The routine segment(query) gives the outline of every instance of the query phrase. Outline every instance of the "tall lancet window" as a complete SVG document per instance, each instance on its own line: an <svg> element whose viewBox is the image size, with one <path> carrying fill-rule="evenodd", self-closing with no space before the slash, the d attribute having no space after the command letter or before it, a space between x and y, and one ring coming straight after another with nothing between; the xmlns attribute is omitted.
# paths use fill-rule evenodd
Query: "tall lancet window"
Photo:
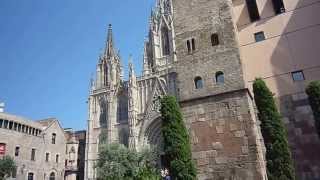
<svg viewBox="0 0 320 180"><path fill-rule="evenodd" d="M101 126L105 126L107 123L107 118L108 118L107 114L108 110L108 106L106 101L105 98L100 98L99 102L100 108L100 115L99 119L100 123Z"/></svg>
<svg viewBox="0 0 320 180"><path fill-rule="evenodd" d="M162 48L162 54L165 55L169 55L170 53L170 48L169 33L168 28L164 27L162 27L161 32Z"/></svg>

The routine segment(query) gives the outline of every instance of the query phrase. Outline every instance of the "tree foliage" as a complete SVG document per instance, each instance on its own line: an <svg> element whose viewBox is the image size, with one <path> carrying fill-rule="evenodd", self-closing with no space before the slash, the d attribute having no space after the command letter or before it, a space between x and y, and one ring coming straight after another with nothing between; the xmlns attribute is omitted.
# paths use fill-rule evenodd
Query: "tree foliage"
<svg viewBox="0 0 320 180"><path fill-rule="evenodd" d="M145 149L140 152L126 148L125 146L118 144L111 144L109 145L101 145L99 151L99 157L97 163L97 173L99 180L115 180L119 179L128 180L158 180L159 178L155 169L156 157L156 153L148 149Z"/></svg>
<svg viewBox="0 0 320 180"><path fill-rule="evenodd" d="M9 176L15 171L16 171L16 165L13 159L9 156L5 156L1 159L0 157L0 180L4 180L5 178Z"/></svg>
<svg viewBox="0 0 320 180"><path fill-rule="evenodd" d="M319 135L320 137L320 81L314 81L310 83L306 89L306 93L308 94L308 97L311 108L312 108L315 121L316 128Z"/></svg>
<svg viewBox="0 0 320 180"><path fill-rule="evenodd" d="M166 96L161 99L161 108L162 126L162 130L164 145L164 151L170 164L170 174L173 179L184 180L191 180L196 179L196 170L194 164L192 160L191 148L188 131L185 126L180 109L175 97L171 96Z"/></svg>
<svg viewBox="0 0 320 180"><path fill-rule="evenodd" d="M265 83L262 79L256 79L254 82L253 87L255 103L256 103L258 111L258 115L261 122L261 129L265 144L266 148L267 170L269 180L293 180L295 179L293 162L289 148L287 138L287 133L282 121L281 122L281 117L277 109L272 92L268 88Z"/></svg>

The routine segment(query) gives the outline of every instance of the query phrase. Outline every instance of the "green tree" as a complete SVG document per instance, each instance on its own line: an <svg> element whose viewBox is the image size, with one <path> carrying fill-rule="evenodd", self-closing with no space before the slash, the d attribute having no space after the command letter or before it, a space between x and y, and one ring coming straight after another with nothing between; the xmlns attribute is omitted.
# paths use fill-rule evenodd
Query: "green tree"
<svg viewBox="0 0 320 180"><path fill-rule="evenodd" d="M308 97L311 108L312 108L315 121L315 125L318 133L320 136L320 81L314 81L310 83L306 89L306 93L308 94Z"/></svg>
<svg viewBox="0 0 320 180"><path fill-rule="evenodd" d="M16 171L16 166L14 160L9 156L5 156L1 159L0 157L0 180L4 180L5 178L9 176Z"/></svg>
<svg viewBox="0 0 320 180"><path fill-rule="evenodd" d="M171 96L164 96L161 100L161 110L160 108L162 120L162 130L164 145L164 151L170 164L170 174L174 180L178 179L179 180L191 180L196 179L196 170L192 159L191 148L188 131L185 126L180 109L175 97Z"/></svg>
<svg viewBox="0 0 320 180"><path fill-rule="evenodd" d="M99 152L99 157L97 163L97 175L100 180L116 180L120 179L129 180L158 180L159 178L158 174L155 169L156 156L155 152L148 149L145 149L140 152L126 148L125 146L117 144L113 144L107 145L105 144L100 146Z"/></svg>
<svg viewBox="0 0 320 180"><path fill-rule="evenodd" d="M293 162L289 148L287 138L287 133L276 106L272 92L268 88L263 80L259 78L254 81L253 87L255 103L256 103L258 111L258 116L261 123L261 129L265 144L266 148L267 171L269 180L293 180L295 179Z"/></svg>

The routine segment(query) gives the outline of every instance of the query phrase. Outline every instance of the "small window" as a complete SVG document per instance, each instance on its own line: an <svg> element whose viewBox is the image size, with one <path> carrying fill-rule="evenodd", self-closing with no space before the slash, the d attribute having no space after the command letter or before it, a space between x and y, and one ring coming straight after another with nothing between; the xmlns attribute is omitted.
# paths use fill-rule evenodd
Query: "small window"
<svg viewBox="0 0 320 180"><path fill-rule="evenodd" d="M220 71L215 74L215 79L217 84L224 84L225 80L224 77L224 73Z"/></svg>
<svg viewBox="0 0 320 180"><path fill-rule="evenodd" d="M8 124L9 124L8 120L4 120L4 128L8 129L6 128L8 128Z"/></svg>
<svg viewBox="0 0 320 180"><path fill-rule="evenodd" d="M3 119L0 119L0 128L2 128L3 123Z"/></svg>
<svg viewBox="0 0 320 180"><path fill-rule="evenodd" d="M11 120L9 123L9 129L12 130L13 126L13 122Z"/></svg>
<svg viewBox="0 0 320 180"><path fill-rule="evenodd" d="M48 153L46 153L45 161L48 162L49 162L50 154Z"/></svg>
<svg viewBox="0 0 320 180"><path fill-rule="evenodd" d="M249 15L251 22L252 22L256 21L260 19L260 17L257 5L256 0L246 0L246 2L248 10Z"/></svg>
<svg viewBox="0 0 320 180"><path fill-rule="evenodd" d="M291 73L292 75L293 81L301 81L305 80L305 77L303 71L296 71Z"/></svg>
<svg viewBox="0 0 320 180"><path fill-rule="evenodd" d="M18 124L15 122L14 123L14 130L17 131Z"/></svg>
<svg viewBox="0 0 320 180"><path fill-rule="evenodd" d="M195 39L193 37L191 43L192 41L192 51L195 51L196 50Z"/></svg>
<svg viewBox="0 0 320 180"><path fill-rule="evenodd" d="M257 42L265 40L265 36L263 31L259 32L258 32L254 34L255 40Z"/></svg>
<svg viewBox="0 0 320 180"><path fill-rule="evenodd" d="M20 147L18 146L16 146L15 151L15 156L18 157L20 152Z"/></svg>
<svg viewBox="0 0 320 180"><path fill-rule="evenodd" d="M198 76L198 78L197 76L194 80L195 86L196 89L200 89L203 88L203 83L202 78Z"/></svg>
<svg viewBox="0 0 320 180"><path fill-rule="evenodd" d="M34 180L34 173L28 173L28 180Z"/></svg>
<svg viewBox="0 0 320 180"><path fill-rule="evenodd" d="M59 163L59 155L57 153L56 158L56 163Z"/></svg>
<svg viewBox="0 0 320 180"><path fill-rule="evenodd" d="M275 13L276 14L280 14L285 12L285 8L284 5L283 0L272 0Z"/></svg>
<svg viewBox="0 0 320 180"><path fill-rule="evenodd" d="M211 42L212 46L215 46L219 45L219 38L217 33L215 33L211 35Z"/></svg>
<svg viewBox="0 0 320 180"><path fill-rule="evenodd" d="M52 144L55 144L56 142L56 134L54 132L52 135Z"/></svg>
<svg viewBox="0 0 320 180"><path fill-rule="evenodd" d="M32 149L31 154L31 160L34 161L35 161L35 157L36 149Z"/></svg>
<svg viewBox="0 0 320 180"><path fill-rule="evenodd" d="M188 52L190 55L191 51L191 45L189 40L187 40L187 46Z"/></svg>

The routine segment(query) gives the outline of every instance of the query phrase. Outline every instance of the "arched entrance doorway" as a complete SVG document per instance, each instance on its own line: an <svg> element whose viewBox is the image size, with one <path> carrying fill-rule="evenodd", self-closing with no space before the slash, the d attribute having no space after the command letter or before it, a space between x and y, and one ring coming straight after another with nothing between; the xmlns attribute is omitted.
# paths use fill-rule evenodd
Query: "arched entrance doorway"
<svg viewBox="0 0 320 180"><path fill-rule="evenodd" d="M55 180L55 173L53 171L51 174L50 172L49 180Z"/></svg>
<svg viewBox="0 0 320 180"><path fill-rule="evenodd" d="M158 166L162 168L169 167L168 161L165 155L163 148L163 139L161 131L162 122L161 117L158 116L158 117L150 121L151 122L147 124L145 132L145 137L147 141L147 144L153 148L155 148L159 155L159 159L157 159L157 162Z"/></svg>

